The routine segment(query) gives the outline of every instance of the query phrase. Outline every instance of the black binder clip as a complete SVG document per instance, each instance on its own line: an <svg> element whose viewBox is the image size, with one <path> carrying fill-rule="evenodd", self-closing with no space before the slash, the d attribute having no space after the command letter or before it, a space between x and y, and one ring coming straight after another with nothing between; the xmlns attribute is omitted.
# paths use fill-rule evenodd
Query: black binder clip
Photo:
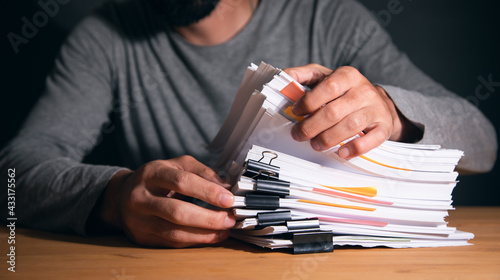
<svg viewBox="0 0 500 280"><path fill-rule="evenodd" d="M256 192L267 194L277 195L281 197L289 196L290 192L290 183L286 181L278 180L261 179L257 179L255 183L256 188L255 189Z"/></svg>
<svg viewBox="0 0 500 280"><path fill-rule="evenodd" d="M258 226L260 228L261 228L272 225L284 224L286 221L290 221L292 219L290 210L285 211L263 212L257 214Z"/></svg>
<svg viewBox="0 0 500 280"><path fill-rule="evenodd" d="M288 232L292 233L297 232L314 231L318 231L320 230L320 226L319 219L315 218L310 219L290 220L285 223L288 229Z"/></svg>
<svg viewBox="0 0 500 280"><path fill-rule="evenodd" d="M279 174L280 168L277 166L271 165L272 160L276 159L279 156L273 152L265 151L262 153L262 157L259 161L251 160L247 160L244 168L243 175L252 179L258 179L279 180ZM271 158L268 164L261 162L265 157L266 152L275 155L275 157Z"/></svg>
<svg viewBox="0 0 500 280"><path fill-rule="evenodd" d="M245 197L245 205L247 209L267 209L271 210L279 208L280 204L279 201L280 197L279 196L271 195L263 195L251 194L247 194Z"/></svg>
<svg viewBox="0 0 500 280"><path fill-rule="evenodd" d="M317 253L324 252L333 252L334 248L333 241L333 232L329 231L313 231L309 232L298 232L294 233L291 239L293 243L293 253L296 254Z"/></svg>

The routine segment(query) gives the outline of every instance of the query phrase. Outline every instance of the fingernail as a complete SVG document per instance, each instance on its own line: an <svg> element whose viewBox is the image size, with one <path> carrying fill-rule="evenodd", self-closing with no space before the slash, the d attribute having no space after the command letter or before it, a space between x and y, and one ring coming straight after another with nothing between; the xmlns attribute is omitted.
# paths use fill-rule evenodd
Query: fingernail
<svg viewBox="0 0 500 280"><path fill-rule="evenodd" d="M339 149L338 154L341 158L345 159L349 157L350 156L350 152L348 148L347 147L343 147Z"/></svg>
<svg viewBox="0 0 500 280"><path fill-rule="evenodd" d="M223 230L225 231L220 231L218 235L219 241L221 241L227 239L229 236L229 230Z"/></svg>
<svg viewBox="0 0 500 280"><path fill-rule="evenodd" d="M225 228L232 228L235 224L235 220L229 216L227 218L226 216L225 223Z"/></svg>
<svg viewBox="0 0 500 280"><path fill-rule="evenodd" d="M321 148L319 144L318 144L316 139L311 139L310 142L311 147L315 150L317 151L321 151Z"/></svg>
<svg viewBox="0 0 500 280"><path fill-rule="evenodd" d="M299 107L294 104L292 107L292 113L297 116L298 116L302 115L299 113L301 113Z"/></svg>
<svg viewBox="0 0 500 280"><path fill-rule="evenodd" d="M230 207L233 205L234 201L234 196L231 194L225 193L225 192L221 194L219 198L219 204L224 207Z"/></svg>
<svg viewBox="0 0 500 280"><path fill-rule="evenodd" d="M292 128L291 133L292 138L296 141L301 141L301 140L298 135L295 128L296 127Z"/></svg>

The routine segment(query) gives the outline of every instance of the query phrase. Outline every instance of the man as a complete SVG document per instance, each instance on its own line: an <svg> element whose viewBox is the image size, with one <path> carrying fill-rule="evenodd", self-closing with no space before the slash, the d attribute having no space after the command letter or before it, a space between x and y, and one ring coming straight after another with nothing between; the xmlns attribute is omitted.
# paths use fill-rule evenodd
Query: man
<svg viewBox="0 0 500 280"><path fill-rule="evenodd" d="M1 166L15 168L18 175L16 204L19 209L18 221L27 226L56 231L73 231L84 235L109 229L121 230L136 243L147 246L178 247L217 242L226 238L235 221L228 211L206 209L184 201L183 196L191 196L222 208L230 207L234 199L227 186L208 166L211 160L205 147L215 135L226 116L246 66L251 62L265 61L279 67L294 67L285 69L290 75L314 89L294 105L294 114L311 116L293 129L291 137L298 141L309 141L315 150L324 150L362 131L367 134L339 150L340 157L351 158L366 152L387 140L441 144L445 147L465 150L466 155L458 167L469 172L486 172L494 165L496 151L495 130L477 109L435 83L412 65L410 61L394 47L388 36L357 2L346 0L332 1L182 0L130 0L106 5L79 25L62 48L53 73L49 76L45 93L15 139L2 151ZM82 157L98 142L100 134L115 130L123 156L123 167L115 167L81 164Z"/></svg>

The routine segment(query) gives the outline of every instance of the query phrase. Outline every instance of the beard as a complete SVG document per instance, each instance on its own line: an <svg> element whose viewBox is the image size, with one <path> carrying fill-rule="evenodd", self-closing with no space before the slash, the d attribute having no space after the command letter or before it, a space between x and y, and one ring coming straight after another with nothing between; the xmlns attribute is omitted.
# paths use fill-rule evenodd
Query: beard
<svg viewBox="0 0 500 280"><path fill-rule="evenodd" d="M179 27L186 26L199 21L209 15L215 8L220 0L149 0L149 1L156 12L157 11L168 24L174 27Z"/></svg>

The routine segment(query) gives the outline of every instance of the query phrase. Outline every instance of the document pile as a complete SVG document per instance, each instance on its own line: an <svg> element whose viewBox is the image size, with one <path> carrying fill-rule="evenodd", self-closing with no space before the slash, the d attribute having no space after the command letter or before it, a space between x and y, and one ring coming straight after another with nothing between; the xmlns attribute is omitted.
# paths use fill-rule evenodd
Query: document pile
<svg viewBox="0 0 500 280"><path fill-rule="evenodd" d="M232 232L232 237L264 247L273 248L292 248L295 253L303 253L333 251L334 246L352 245L367 247L383 246L395 248L451 246L467 245L474 235L448 226L445 219L452 207L451 195L458 175L454 170L464 152L457 150L441 149L439 145L406 144L389 141L361 156L348 160L341 159L337 154L338 148L358 135L324 152L313 151L308 142L295 142L289 134L293 125L303 119L292 114L290 106L308 91L284 72L262 62L258 67L253 64L248 67L227 119L208 148L219 156L215 168L235 184L231 191L236 195L233 212L238 221Z"/></svg>

